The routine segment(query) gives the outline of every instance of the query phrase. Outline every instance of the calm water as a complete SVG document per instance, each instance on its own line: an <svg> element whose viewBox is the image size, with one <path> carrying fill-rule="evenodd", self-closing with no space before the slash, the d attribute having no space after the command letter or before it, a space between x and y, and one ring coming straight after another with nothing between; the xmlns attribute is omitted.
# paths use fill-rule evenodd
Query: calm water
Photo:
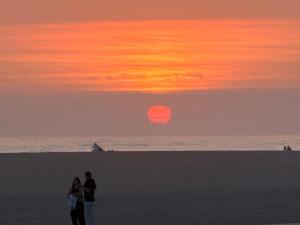
<svg viewBox="0 0 300 225"><path fill-rule="evenodd" d="M288 144L295 150L300 150L300 135L294 135L290 136L205 136L183 137L16 137L0 137L0 153L33 152L88 152L91 144L97 141L105 150L126 151L202 151L206 150L210 151L215 150L281 150L284 145Z"/></svg>

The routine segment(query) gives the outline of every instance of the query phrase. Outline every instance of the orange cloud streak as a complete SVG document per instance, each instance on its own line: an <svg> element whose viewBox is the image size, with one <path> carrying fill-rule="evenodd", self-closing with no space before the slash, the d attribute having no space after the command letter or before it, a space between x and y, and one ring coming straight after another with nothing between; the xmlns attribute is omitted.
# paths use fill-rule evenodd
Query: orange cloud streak
<svg viewBox="0 0 300 225"><path fill-rule="evenodd" d="M262 87L266 88L281 87L300 87L300 20L188 20L184 21L152 21L130 22L104 22L69 24L2 26L0 40L0 82L2 90L47 91L125 91L158 92L213 89Z"/></svg>

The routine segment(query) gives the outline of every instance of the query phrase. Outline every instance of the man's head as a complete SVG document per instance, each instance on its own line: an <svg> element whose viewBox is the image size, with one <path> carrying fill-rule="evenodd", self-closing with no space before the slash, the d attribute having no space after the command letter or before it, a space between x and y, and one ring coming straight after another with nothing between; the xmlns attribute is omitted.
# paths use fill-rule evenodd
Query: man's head
<svg viewBox="0 0 300 225"><path fill-rule="evenodd" d="M90 171L86 171L85 174L85 179L88 179L92 177L92 175Z"/></svg>

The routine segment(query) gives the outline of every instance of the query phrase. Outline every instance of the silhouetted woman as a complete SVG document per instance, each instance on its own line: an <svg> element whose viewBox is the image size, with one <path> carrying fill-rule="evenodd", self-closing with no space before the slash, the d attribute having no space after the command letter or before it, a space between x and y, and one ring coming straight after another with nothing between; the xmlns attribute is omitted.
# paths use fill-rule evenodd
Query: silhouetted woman
<svg viewBox="0 0 300 225"><path fill-rule="evenodd" d="M71 202L69 205L71 209L71 217L73 225L85 225L84 214L84 210L83 191L83 186L82 186L79 178L78 177L74 177L71 188L69 190L68 197Z"/></svg>

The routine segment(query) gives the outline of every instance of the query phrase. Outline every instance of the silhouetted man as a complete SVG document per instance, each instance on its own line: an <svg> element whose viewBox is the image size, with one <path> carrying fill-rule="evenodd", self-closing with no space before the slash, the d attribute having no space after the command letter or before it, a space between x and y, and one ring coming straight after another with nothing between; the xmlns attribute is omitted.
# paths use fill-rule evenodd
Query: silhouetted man
<svg viewBox="0 0 300 225"><path fill-rule="evenodd" d="M94 195L96 188L96 184L93 178L91 172L87 171L88 172L85 172L84 195L84 205L85 213L84 211L86 225L94 225L94 208L95 200Z"/></svg>

